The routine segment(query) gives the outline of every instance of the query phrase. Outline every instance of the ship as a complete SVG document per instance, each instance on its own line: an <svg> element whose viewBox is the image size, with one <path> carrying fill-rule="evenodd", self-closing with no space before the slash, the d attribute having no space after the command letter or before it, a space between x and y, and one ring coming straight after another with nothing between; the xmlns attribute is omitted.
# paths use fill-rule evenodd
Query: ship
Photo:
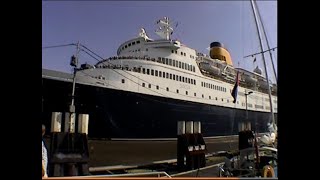
<svg viewBox="0 0 320 180"><path fill-rule="evenodd" d="M92 138L155 139L177 138L177 121L201 121L201 132L204 137L230 136L238 134L238 123L242 121L251 122L253 130L257 132L267 132L267 124L271 122L273 117L277 123L277 85L266 80L262 71L258 66L252 72L239 67L234 67L230 52L221 42L212 41L208 54L202 53L189 47L178 40L171 38L173 31L172 23L167 16L155 22L157 27L155 33L160 37L156 39L151 39L144 28L139 29L137 36L119 45L115 56L102 59L94 65L83 64L72 73L67 73L44 69L42 71L42 118L45 124L50 127L51 116L52 112L67 112L73 97L75 108L77 114L89 114L89 125L88 136ZM232 90L238 82L237 96L232 96ZM74 97L72 93L73 82L75 82Z"/></svg>

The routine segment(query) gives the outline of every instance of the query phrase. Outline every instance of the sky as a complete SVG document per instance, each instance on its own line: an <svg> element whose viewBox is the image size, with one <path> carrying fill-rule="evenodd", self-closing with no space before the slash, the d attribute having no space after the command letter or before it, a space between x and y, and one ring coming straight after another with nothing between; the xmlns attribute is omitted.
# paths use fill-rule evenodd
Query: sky
<svg viewBox="0 0 320 180"><path fill-rule="evenodd" d="M264 71L264 67L261 54L256 56L256 62L253 61L255 57L243 57L248 55L261 52L259 41L250 1L244 1L42 1L42 68L67 72L71 73L73 68L69 65L71 56L76 53L76 46L64 46L51 48L54 46L66 45L78 42L88 48L95 53L104 58L115 56L118 48L122 43L133 38L137 37L140 29L145 28L148 35L151 39L158 39L158 37L154 32L157 27L154 22L165 16L178 25L172 35L172 39L177 39L187 46L205 54L209 54L208 48L211 42L219 41L224 44L225 48L230 52L234 66L243 68L252 71L257 65ZM265 29L267 35L270 48L277 47L277 1L257 1L258 7ZM79 64L87 63L95 65L98 61L83 52L79 53ZM274 74L269 53L264 53L265 57L269 76L271 80L274 79ZM271 53L276 70L277 68L277 48ZM268 49L265 39L263 37L263 51Z"/></svg>

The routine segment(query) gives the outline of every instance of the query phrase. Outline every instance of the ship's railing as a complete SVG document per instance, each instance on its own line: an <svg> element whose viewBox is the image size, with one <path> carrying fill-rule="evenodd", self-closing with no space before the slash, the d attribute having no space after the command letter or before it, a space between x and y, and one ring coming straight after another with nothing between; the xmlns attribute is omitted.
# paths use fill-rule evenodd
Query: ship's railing
<svg viewBox="0 0 320 180"><path fill-rule="evenodd" d="M72 179L76 178L83 179L89 178L88 179L94 178L98 178L121 177L155 177L155 176L159 178L173 178L170 175L163 171L158 171L160 172L146 172L136 173L120 174L102 175L83 176L78 176L60 177L49 177L44 179Z"/></svg>

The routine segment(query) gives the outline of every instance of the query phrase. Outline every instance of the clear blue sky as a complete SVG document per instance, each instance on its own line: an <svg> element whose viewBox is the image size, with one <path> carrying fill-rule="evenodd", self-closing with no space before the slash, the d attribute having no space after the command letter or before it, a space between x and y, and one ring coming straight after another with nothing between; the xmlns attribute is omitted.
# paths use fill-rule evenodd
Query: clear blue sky
<svg viewBox="0 0 320 180"><path fill-rule="evenodd" d="M222 42L231 54L234 66L252 70L257 64L263 69L261 56L257 56L257 62L253 64L253 58L242 58L247 55L260 52L259 43L251 7L250 1L69 1L65 2L61 1L42 1L42 47L74 43L79 42L95 52L99 55L105 58L116 55L117 48L121 43L137 36L140 28L144 26L150 38L155 39L158 37L154 33L156 20L165 16L169 17L172 20L179 23L173 35L173 39L178 39L184 44L200 52L208 54L208 48L211 42L217 41ZM49 69L67 72L72 72L72 68L69 64L70 58L76 51L75 46L42 49L42 67ZM269 42L271 48L277 47L277 1L258 1L258 6L265 27ZM79 58L79 64L86 63L95 64L97 61L89 56L82 52ZM266 58L269 70L269 75L273 80L273 72L271 66L269 53L266 53ZM277 48L273 57L277 68ZM264 49L267 49L265 42Z"/></svg>

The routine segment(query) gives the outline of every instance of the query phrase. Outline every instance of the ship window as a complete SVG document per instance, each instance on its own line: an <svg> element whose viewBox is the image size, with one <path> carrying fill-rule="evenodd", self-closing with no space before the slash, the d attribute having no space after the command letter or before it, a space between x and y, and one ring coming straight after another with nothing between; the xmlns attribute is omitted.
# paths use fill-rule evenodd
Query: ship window
<svg viewBox="0 0 320 180"><path fill-rule="evenodd" d="M192 66L193 70L194 73L195 71L195 66Z"/></svg>
<svg viewBox="0 0 320 180"><path fill-rule="evenodd" d="M196 93L194 93L194 96L196 96Z"/></svg>
<svg viewBox="0 0 320 180"><path fill-rule="evenodd" d="M171 67L172 63L172 59L169 59L169 64Z"/></svg>
<svg viewBox="0 0 320 180"><path fill-rule="evenodd" d="M196 85L196 80L194 80L194 84Z"/></svg>
<svg viewBox="0 0 320 180"><path fill-rule="evenodd" d="M168 58L165 58L165 64L168 64Z"/></svg>
<svg viewBox="0 0 320 180"><path fill-rule="evenodd" d="M148 48L145 50L148 51Z"/></svg>
<svg viewBox="0 0 320 180"><path fill-rule="evenodd" d="M167 86L166 90L169 91L169 88Z"/></svg>
<svg viewBox="0 0 320 180"><path fill-rule="evenodd" d="M159 71L159 77L162 77L162 73L163 72Z"/></svg>
<svg viewBox="0 0 320 180"><path fill-rule="evenodd" d="M125 79L122 79L122 83L125 83Z"/></svg>
<svg viewBox="0 0 320 180"><path fill-rule="evenodd" d="M176 75L176 81L179 81L179 77L180 76Z"/></svg>
<svg viewBox="0 0 320 180"><path fill-rule="evenodd" d="M179 93L179 90L177 88L176 92Z"/></svg>
<svg viewBox="0 0 320 180"><path fill-rule="evenodd" d="M182 77L180 75L179 77L179 81L181 82L182 81Z"/></svg>
<svg viewBox="0 0 320 180"><path fill-rule="evenodd" d="M154 73L154 70L152 68L151 70L151 74L153 77Z"/></svg>
<svg viewBox="0 0 320 180"><path fill-rule="evenodd" d="M159 71L155 70L155 76L158 76L158 72Z"/></svg>
<svg viewBox="0 0 320 180"><path fill-rule="evenodd" d="M218 100L217 96L215 99L216 100Z"/></svg>
<svg viewBox="0 0 320 180"><path fill-rule="evenodd" d="M132 42L132 45L135 45L135 42Z"/></svg>
<svg viewBox="0 0 320 180"><path fill-rule="evenodd" d="M163 72L163 78L165 78L165 72Z"/></svg>
<svg viewBox="0 0 320 180"><path fill-rule="evenodd" d="M165 58L162 58L162 63L165 64Z"/></svg>
<svg viewBox="0 0 320 180"><path fill-rule="evenodd" d="M124 50L124 47L122 47L122 50Z"/></svg>
<svg viewBox="0 0 320 180"><path fill-rule="evenodd" d="M175 60L173 60L173 65L175 68Z"/></svg>
<svg viewBox="0 0 320 180"><path fill-rule="evenodd" d="M191 81L190 78L188 78L188 82L190 85Z"/></svg>
<svg viewBox="0 0 320 180"><path fill-rule="evenodd" d="M148 68L147 70L147 74L149 75L150 74L150 70Z"/></svg>
<svg viewBox="0 0 320 180"><path fill-rule="evenodd" d="M209 99L211 99L211 96L209 96Z"/></svg>
<svg viewBox="0 0 320 180"><path fill-rule="evenodd" d="M186 56L186 53L184 53L184 56Z"/></svg>
<svg viewBox="0 0 320 180"><path fill-rule="evenodd" d="M185 82L185 77L182 77L182 82Z"/></svg>
<svg viewBox="0 0 320 180"><path fill-rule="evenodd" d="M181 62L179 60L179 68L181 68Z"/></svg>
<svg viewBox="0 0 320 180"><path fill-rule="evenodd" d="M175 76L177 75L173 74L173 80L175 80Z"/></svg>
<svg viewBox="0 0 320 180"><path fill-rule="evenodd" d="M183 52L181 52L181 55L183 55Z"/></svg>
<svg viewBox="0 0 320 180"><path fill-rule="evenodd" d="M177 54L177 51L175 51L175 54Z"/></svg>
<svg viewBox="0 0 320 180"><path fill-rule="evenodd" d="M138 71L140 74L141 72L141 68L139 66Z"/></svg>
<svg viewBox="0 0 320 180"><path fill-rule="evenodd" d="M145 68L142 69L143 74L145 74Z"/></svg>
<svg viewBox="0 0 320 180"><path fill-rule="evenodd" d="M202 98L204 98L204 95L202 93Z"/></svg>
<svg viewBox="0 0 320 180"><path fill-rule="evenodd" d="M158 84L156 87L157 91L159 88Z"/></svg>
<svg viewBox="0 0 320 180"><path fill-rule="evenodd" d="M127 48L127 45L125 45L125 48Z"/></svg>
<svg viewBox="0 0 320 180"><path fill-rule="evenodd" d="M169 73L166 73L166 78L169 78Z"/></svg>
<svg viewBox="0 0 320 180"><path fill-rule="evenodd" d="M223 98L220 99L223 101Z"/></svg>
<svg viewBox="0 0 320 180"><path fill-rule="evenodd" d="M201 82L201 86L203 87L203 82Z"/></svg>
<svg viewBox="0 0 320 180"><path fill-rule="evenodd" d="M185 69L185 63L182 63L182 69Z"/></svg>
<svg viewBox="0 0 320 180"><path fill-rule="evenodd" d="M137 44L141 43L139 42L141 41L137 41Z"/></svg>
<svg viewBox="0 0 320 180"><path fill-rule="evenodd" d="M170 72L170 79L172 79L172 74Z"/></svg>
<svg viewBox="0 0 320 180"><path fill-rule="evenodd" d="M186 95L188 95L188 91L186 91Z"/></svg>
<svg viewBox="0 0 320 180"><path fill-rule="evenodd" d="M142 83L142 87L145 87L145 83Z"/></svg>
<svg viewBox="0 0 320 180"><path fill-rule="evenodd" d="M158 62L161 62L161 57L158 57Z"/></svg>
<svg viewBox="0 0 320 180"><path fill-rule="evenodd" d="M171 50L172 53L174 53L174 50Z"/></svg>
<svg viewBox="0 0 320 180"><path fill-rule="evenodd" d="M148 87L151 88L151 84L149 84Z"/></svg>
<svg viewBox="0 0 320 180"><path fill-rule="evenodd" d="M193 84L193 79L191 79L191 84Z"/></svg>
<svg viewBox="0 0 320 180"><path fill-rule="evenodd" d="M130 48L131 44L131 43L129 43L128 45Z"/></svg>

